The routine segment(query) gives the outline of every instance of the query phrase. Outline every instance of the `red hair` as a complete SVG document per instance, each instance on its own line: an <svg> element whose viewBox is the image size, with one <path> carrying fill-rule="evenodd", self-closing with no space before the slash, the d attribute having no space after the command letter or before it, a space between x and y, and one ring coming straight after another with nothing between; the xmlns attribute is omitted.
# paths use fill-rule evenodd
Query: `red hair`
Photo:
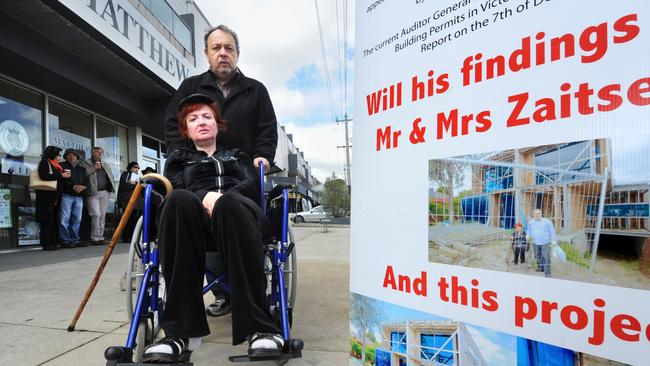
<svg viewBox="0 0 650 366"><path fill-rule="evenodd" d="M521 227L523 230L523 224L520 222L518 222L514 224L515 229L517 227Z"/></svg>
<svg viewBox="0 0 650 366"><path fill-rule="evenodd" d="M189 114L198 110L204 106L208 106L212 111L216 121L218 130L223 131L227 130L227 126L225 121L221 117L217 110L216 103L187 103L181 106L178 113L178 126L179 132L182 138L188 139L189 138L187 130L187 126L186 119Z"/></svg>

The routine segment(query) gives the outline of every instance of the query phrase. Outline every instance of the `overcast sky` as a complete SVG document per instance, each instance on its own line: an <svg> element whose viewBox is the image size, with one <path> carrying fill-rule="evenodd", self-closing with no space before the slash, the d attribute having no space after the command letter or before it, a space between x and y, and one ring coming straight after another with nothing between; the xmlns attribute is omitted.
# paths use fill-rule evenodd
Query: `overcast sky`
<svg viewBox="0 0 650 366"><path fill-rule="evenodd" d="M328 95L314 1L306 0L240 0L236 1L218 0L195 0L212 25L225 24L239 34L241 51L238 65L243 73L264 83L269 90L279 123L285 126L287 132L293 134L293 141L304 153L316 177L322 181L334 172L339 177L344 178L345 151L336 147L345 144L343 124L334 124ZM343 73L342 50L343 28L343 0L319 0L318 5L325 42L328 66L335 106L335 118L342 118L345 112L341 96ZM348 2L348 33L347 66L348 72L347 113L352 117L352 100L354 37L354 1ZM337 33L337 5L339 24Z"/></svg>

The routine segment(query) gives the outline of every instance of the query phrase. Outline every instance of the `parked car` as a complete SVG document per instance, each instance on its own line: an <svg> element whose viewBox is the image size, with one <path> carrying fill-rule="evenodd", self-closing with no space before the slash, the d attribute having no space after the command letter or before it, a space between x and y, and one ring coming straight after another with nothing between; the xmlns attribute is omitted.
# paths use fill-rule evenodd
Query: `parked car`
<svg viewBox="0 0 650 366"><path fill-rule="evenodd" d="M322 220L330 217L324 209L323 206L317 206L308 211L299 212L295 214L294 221L296 223L310 222L314 222L318 223Z"/></svg>

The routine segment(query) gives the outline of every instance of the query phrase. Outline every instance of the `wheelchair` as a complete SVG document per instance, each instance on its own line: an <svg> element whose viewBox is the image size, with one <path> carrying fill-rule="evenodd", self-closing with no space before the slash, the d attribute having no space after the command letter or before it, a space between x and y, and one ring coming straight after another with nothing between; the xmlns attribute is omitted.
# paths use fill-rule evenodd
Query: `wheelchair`
<svg viewBox="0 0 650 366"><path fill-rule="evenodd" d="M141 363L144 349L155 340L160 330L160 321L164 317L165 287L153 225L155 221L155 202L160 202L172 192L172 185L164 176L157 174L147 174L140 182L143 186L143 213L136 223L130 245L126 271L126 308L130 323L127 339L124 346L114 346L107 348L104 355L107 361L107 366L130 365L146 365ZM264 267L267 284L266 292L269 309L282 332L284 347L281 354L271 357L262 357L250 358L246 355L228 357L231 362L275 361L279 364L283 364L294 358L300 358L303 345L302 339L291 338L290 331L297 287L297 263L294 233L289 223L289 186L278 185L265 194L264 185L264 167L260 166L261 205L262 211L266 213L273 228L272 236L264 241L265 262ZM217 287L230 291L226 274L212 274L213 280L203 287L203 295ZM178 363L177 365L191 365L191 363Z"/></svg>

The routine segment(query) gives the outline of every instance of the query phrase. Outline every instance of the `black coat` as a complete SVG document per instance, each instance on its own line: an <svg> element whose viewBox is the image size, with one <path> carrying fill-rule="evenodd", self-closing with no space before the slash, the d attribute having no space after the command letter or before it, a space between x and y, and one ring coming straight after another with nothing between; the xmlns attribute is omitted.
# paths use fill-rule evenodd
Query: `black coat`
<svg viewBox="0 0 650 366"><path fill-rule="evenodd" d="M211 156L204 152L191 148L184 147L171 153L166 160L165 175L171 182L175 189L186 189L196 194L201 201L208 192L225 192L234 190L258 203L260 199L259 174L253 166L251 158L240 149L219 149Z"/></svg>
<svg viewBox="0 0 650 366"><path fill-rule="evenodd" d="M136 185L129 183L129 174L132 172L126 171L121 174L119 181L117 196L116 201L117 199L118 206L125 209Z"/></svg>
<svg viewBox="0 0 650 366"><path fill-rule="evenodd" d="M38 168L39 179L47 181L57 180L57 191L48 191L36 190L35 206L35 220L39 222L44 221L50 214L56 214L56 207L62 186L61 182L64 179L60 172L50 165L50 164L46 158L40 160L37 170Z"/></svg>
<svg viewBox="0 0 650 366"><path fill-rule="evenodd" d="M218 145L227 149L240 148L252 158L265 157L269 162L273 162L277 145L277 123L275 113L268 92L261 82L244 76L242 72L238 71L229 82L230 91L226 99L217 86L217 78L210 70L199 75L188 78L182 82L167 108L165 120L165 139L168 152L172 152L183 146L193 148L191 141L182 139L179 133L177 116L178 106L181 100L191 94L200 93L207 95L216 101L220 115L225 120L228 127L226 131L220 131L217 138Z"/></svg>
<svg viewBox="0 0 650 366"><path fill-rule="evenodd" d="M62 193L63 193L75 196L82 196L85 194L85 190L79 193L74 192L73 187L75 185L82 185L88 188L89 184L89 180L84 167L82 167L79 163L74 167L66 161L61 163L62 168L71 170L71 178L65 178L58 183L60 184Z"/></svg>

